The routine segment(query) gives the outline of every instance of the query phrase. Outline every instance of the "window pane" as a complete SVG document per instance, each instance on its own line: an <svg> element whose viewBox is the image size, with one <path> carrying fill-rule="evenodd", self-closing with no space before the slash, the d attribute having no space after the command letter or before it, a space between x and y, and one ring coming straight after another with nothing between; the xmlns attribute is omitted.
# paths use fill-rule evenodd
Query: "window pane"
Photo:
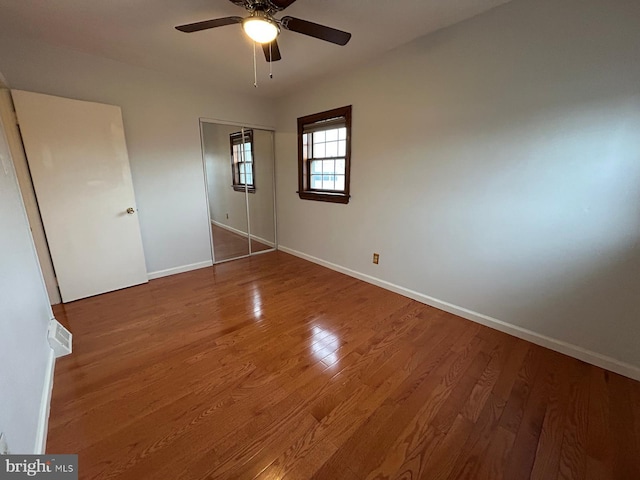
<svg viewBox="0 0 640 480"><path fill-rule="evenodd" d="M344 140L342 139L346 140L346 127L345 127L338 129L339 137L339 139Z"/></svg>
<svg viewBox="0 0 640 480"><path fill-rule="evenodd" d="M245 151L245 155L244 160L246 162L252 162L252 158L251 151Z"/></svg>
<svg viewBox="0 0 640 480"><path fill-rule="evenodd" d="M342 140L340 141L339 142L338 148L338 152L337 156L341 156L342 157L346 156L346 140Z"/></svg>
<svg viewBox="0 0 640 480"><path fill-rule="evenodd" d="M321 131L317 132L314 132L313 135L313 142L316 143L320 143L324 142L326 138L325 133L325 131Z"/></svg>
<svg viewBox="0 0 640 480"><path fill-rule="evenodd" d="M244 184L245 182L245 175L246 174L242 173L240 175L240 184Z"/></svg>
<svg viewBox="0 0 640 480"><path fill-rule="evenodd" d="M335 161L333 160L323 160L322 163L323 164L322 168L323 168L322 172L326 175L327 173L332 174L335 172Z"/></svg>
<svg viewBox="0 0 640 480"><path fill-rule="evenodd" d="M345 174L345 160L336 160L336 168L335 172L338 174Z"/></svg>
<svg viewBox="0 0 640 480"><path fill-rule="evenodd" d="M338 143L337 141L335 142L330 142L326 143L326 156L329 157L334 157L338 156Z"/></svg>
<svg viewBox="0 0 640 480"><path fill-rule="evenodd" d="M245 165L244 163L240 163L239 166L239 170L241 174L244 174L245 172Z"/></svg>
<svg viewBox="0 0 640 480"><path fill-rule="evenodd" d="M334 177L332 176L324 176L323 179L322 186L323 184L322 188L326 190L334 190L335 188L335 184Z"/></svg>
<svg viewBox="0 0 640 480"><path fill-rule="evenodd" d="M319 144L314 144L314 158L323 158L326 156L325 153L325 145L326 144L323 143Z"/></svg>
<svg viewBox="0 0 640 480"><path fill-rule="evenodd" d="M335 141L338 140L338 130L340 129L334 129L330 130L327 130L326 133L326 140L327 142L331 141Z"/></svg>
<svg viewBox="0 0 640 480"><path fill-rule="evenodd" d="M314 189L322 189L322 176L320 175L312 175L311 178L311 188Z"/></svg>
<svg viewBox="0 0 640 480"><path fill-rule="evenodd" d="M252 185L253 183L253 178L251 174L249 174L246 176L247 182L248 185Z"/></svg>
<svg viewBox="0 0 640 480"><path fill-rule="evenodd" d="M321 174L322 172L322 161L312 161L311 164L311 174Z"/></svg>
<svg viewBox="0 0 640 480"><path fill-rule="evenodd" d="M344 191L345 187L345 176L343 175L336 175L335 178L335 189L337 190Z"/></svg>

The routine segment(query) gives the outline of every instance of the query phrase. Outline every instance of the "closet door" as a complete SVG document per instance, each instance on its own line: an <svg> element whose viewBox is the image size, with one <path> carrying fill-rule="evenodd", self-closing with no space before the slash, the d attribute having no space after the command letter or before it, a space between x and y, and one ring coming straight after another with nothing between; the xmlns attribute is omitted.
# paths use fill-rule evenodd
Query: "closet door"
<svg viewBox="0 0 640 480"><path fill-rule="evenodd" d="M246 162L251 160L250 151L245 155L245 150L250 150L250 143L243 135L242 127L202 122L201 126L202 144L207 189L212 245L213 262L217 263L249 255L249 240L246 190L241 181L246 183L249 169Z"/></svg>
<svg viewBox="0 0 640 480"><path fill-rule="evenodd" d="M216 263L274 250L276 245L275 200L275 179L274 132L270 130L217 123L201 119L202 146L212 237L213 262Z"/></svg>
<svg viewBox="0 0 640 480"><path fill-rule="evenodd" d="M259 129L252 129L253 149L253 167L255 188L253 192L248 194L249 219L249 228L251 239L251 250L252 254L271 250L275 248L276 241L275 218L275 207L274 170L275 166L274 143L274 131Z"/></svg>
<svg viewBox="0 0 640 480"><path fill-rule="evenodd" d="M142 283L148 282L120 107L75 100L22 91L12 91L18 119L31 174L62 298L66 302Z"/></svg>

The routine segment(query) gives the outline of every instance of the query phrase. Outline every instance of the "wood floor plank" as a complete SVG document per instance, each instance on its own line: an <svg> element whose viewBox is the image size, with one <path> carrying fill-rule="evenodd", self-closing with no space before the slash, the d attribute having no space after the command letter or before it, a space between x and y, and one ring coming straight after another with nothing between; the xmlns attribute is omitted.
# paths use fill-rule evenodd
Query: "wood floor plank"
<svg viewBox="0 0 640 480"><path fill-rule="evenodd" d="M563 442L565 421L570 397L571 385L575 383L577 362L571 364L567 362L558 362L558 367L551 372L553 376L552 385L548 399L546 412L531 474L531 480L542 480L555 477L559 469L561 451Z"/></svg>
<svg viewBox="0 0 640 480"><path fill-rule="evenodd" d="M456 365L458 357L451 351L438 367L428 371L417 369L412 372L401 385L388 395L386 399L361 426L353 434L344 444L340 445L340 452L327 462L344 461L348 458L349 467L356 475L365 476L373 464L374 468L383 454L400 433L397 429L403 429L406 424L403 419L393 417L403 417L414 418L425 398L443 381L443 377Z"/></svg>
<svg viewBox="0 0 640 480"><path fill-rule="evenodd" d="M499 343L493 349L490 354L490 360L477 383L474 387L462 409L462 414L475 423L477 420L484 406L498 379L499 374L503 368L513 345L512 343Z"/></svg>
<svg viewBox="0 0 640 480"><path fill-rule="evenodd" d="M530 478L531 473L535 459L535 455L548 405L548 398L553 378L553 361L556 357L553 352L545 351L542 356L541 362L535 380L525 404L522 418L514 441L513 452L505 467L505 477L511 480L526 479Z"/></svg>
<svg viewBox="0 0 640 480"><path fill-rule="evenodd" d="M307 479L312 477L328 459L334 454L337 449L333 444L324 438L314 439L312 433L307 433L300 438L292 445L287 450L256 477L256 480L263 480L275 478L286 479Z"/></svg>
<svg viewBox="0 0 640 480"><path fill-rule="evenodd" d="M557 478L562 479L584 479L586 472L586 452L589 402L589 366L582 362L578 362L578 367L574 375L576 380L571 384L569 401L568 401L563 440L560 458L560 466Z"/></svg>
<svg viewBox="0 0 640 480"><path fill-rule="evenodd" d="M272 422L265 428L258 426L253 422L227 436L224 440L216 444L214 449L197 460L192 460L187 468L190 478L224 479L229 478L253 478L259 475L281 455L286 450L288 446L294 444L318 423L307 413L302 410L278 421ZM242 448L237 447L242 444Z"/></svg>
<svg viewBox="0 0 640 480"><path fill-rule="evenodd" d="M541 364L542 350L535 348L529 348L515 379L511 379L512 385L510 392L505 400L506 406L504 414L500 424L517 435L523 417L525 413L526 403L533 387ZM500 398L505 398L501 395Z"/></svg>
<svg viewBox="0 0 640 480"><path fill-rule="evenodd" d="M509 354L506 362L504 366L501 370L498 378L493 388L492 393L498 397L506 401L509 399L514 385L523 364L530 354L531 350L536 348L524 340L516 339L515 344Z"/></svg>
<svg viewBox="0 0 640 480"><path fill-rule="evenodd" d="M398 431L395 441L388 447L384 448L383 455L376 452L369 456L366 469L361 471L354 469L355 472L367 478L391 478L405 464L408 458L428 458L430 451L435 448L444 436L442 432L431 424L437 416L458 384L473 365L481 365L480 370L487 364L488 360L481 351L482 341L467 344L468 348L462 351L454 347L451 352L457 353L455 361L442 376L440 381L424 401L422 406L413 414L409 414L408 420L401 420L407 413L406 407L392 415L384 428L386 437L391 438L395 435L394 430ZM377 466L375 454L379 455L379 461ZM402 430L397 427L405 424Z"/></svg>
<svg viewBox="0 0 640 480"><path fill-rule="evenodd" d="M461 445L464 445L472 431L473 425L469 420L461 415L457 415L446 433L434 427L435 432L439 432L444 436L428 437L409 454L402 465L397 470L394 479L411 479L426 478L434 480L443 480L449 477L457 462L457 455L452 452L457 452Z"/></svg>
<svg viewBox="0 0 640 480"><path fill-rule="evenodd" d="M482 455L491 441L500 423L505 407L505 402L493 394L491 394L488 399L483 410L464 443L453 453L456 457L453 467L447 479L452 480L467 478L471 479L483 461Z"/></svg>
<svg viewBox="0 0 640 480"><path fill-rule="evenodd" d="M617 479L635 479L640 478L640 463L638 455L640 451L640 439L635 432L635 422L631 421L638 413L634 410L631 391L638 386L630 384L627 379L610 372L608 376L609 396L609 413L611 428L614 433L611 437L613 445L614 456L613 461L613 476ZM630 418L627 412L631 412Z"/></svg>
<svg viewBox="0 0 640 480"><path fill-rule="evenodd" d="M484 461L478 464L477 469L472 476L476 480L498 480L509 479L506 472L507 462L514 445L516 437L511 431L499 426L484 453L483 452Z"/></svg>
<svg viewBox="0 0 640 480"><path fill-rule="evenodd" d="M611 436L610 411L608 390L608 372L598 367L590 366L590 390L586 448L587 460L586 479L613 479L613 444Z"/></svg>
<svg viewBox="0 0 640 480"><path fill-rule="evenodd" d="M74 354L57 361L47 451L79 454L80 478L138 480L167 478L184 480L269 478L334 480L399 479L459 480L464 479L576 478L626 480L640 478L640 384L358 280L278 251L152 281L147 284L55 307L55 316L74 332Z"/></svg>

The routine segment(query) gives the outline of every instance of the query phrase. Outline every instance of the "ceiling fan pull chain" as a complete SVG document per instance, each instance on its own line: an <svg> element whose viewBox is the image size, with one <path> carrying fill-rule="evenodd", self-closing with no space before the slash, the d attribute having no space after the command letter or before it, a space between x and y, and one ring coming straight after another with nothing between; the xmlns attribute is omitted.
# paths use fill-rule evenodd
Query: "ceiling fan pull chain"
<svg viewBox="0 0 640 480"><path fill-rule="evenodd" d="M273 63L272 46L273 42L269 43L269 60L270 58L269 65L269 78L272 79L273 79L272 67Z"/></svg>
<svg viewBox="0 0 640 480"><path fill-rule="evenodd" d="M257 72L256 53L256 42L253 42L253 58L254 78L254 87L257 88Z"/></svg>

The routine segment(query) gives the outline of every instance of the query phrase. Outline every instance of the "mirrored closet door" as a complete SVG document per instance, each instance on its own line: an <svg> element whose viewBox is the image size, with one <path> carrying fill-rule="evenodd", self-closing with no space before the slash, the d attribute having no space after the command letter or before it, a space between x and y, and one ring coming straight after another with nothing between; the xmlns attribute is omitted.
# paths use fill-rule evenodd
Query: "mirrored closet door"
<svg viewBox="0 0 640 480"><path fill-rule="evenodd" d="M217 263L274 250L276 245L274 170L275 159L274 152L274 132L270 130L218 123L201 119L202 145L211 231L213 263Z"/></svg>

